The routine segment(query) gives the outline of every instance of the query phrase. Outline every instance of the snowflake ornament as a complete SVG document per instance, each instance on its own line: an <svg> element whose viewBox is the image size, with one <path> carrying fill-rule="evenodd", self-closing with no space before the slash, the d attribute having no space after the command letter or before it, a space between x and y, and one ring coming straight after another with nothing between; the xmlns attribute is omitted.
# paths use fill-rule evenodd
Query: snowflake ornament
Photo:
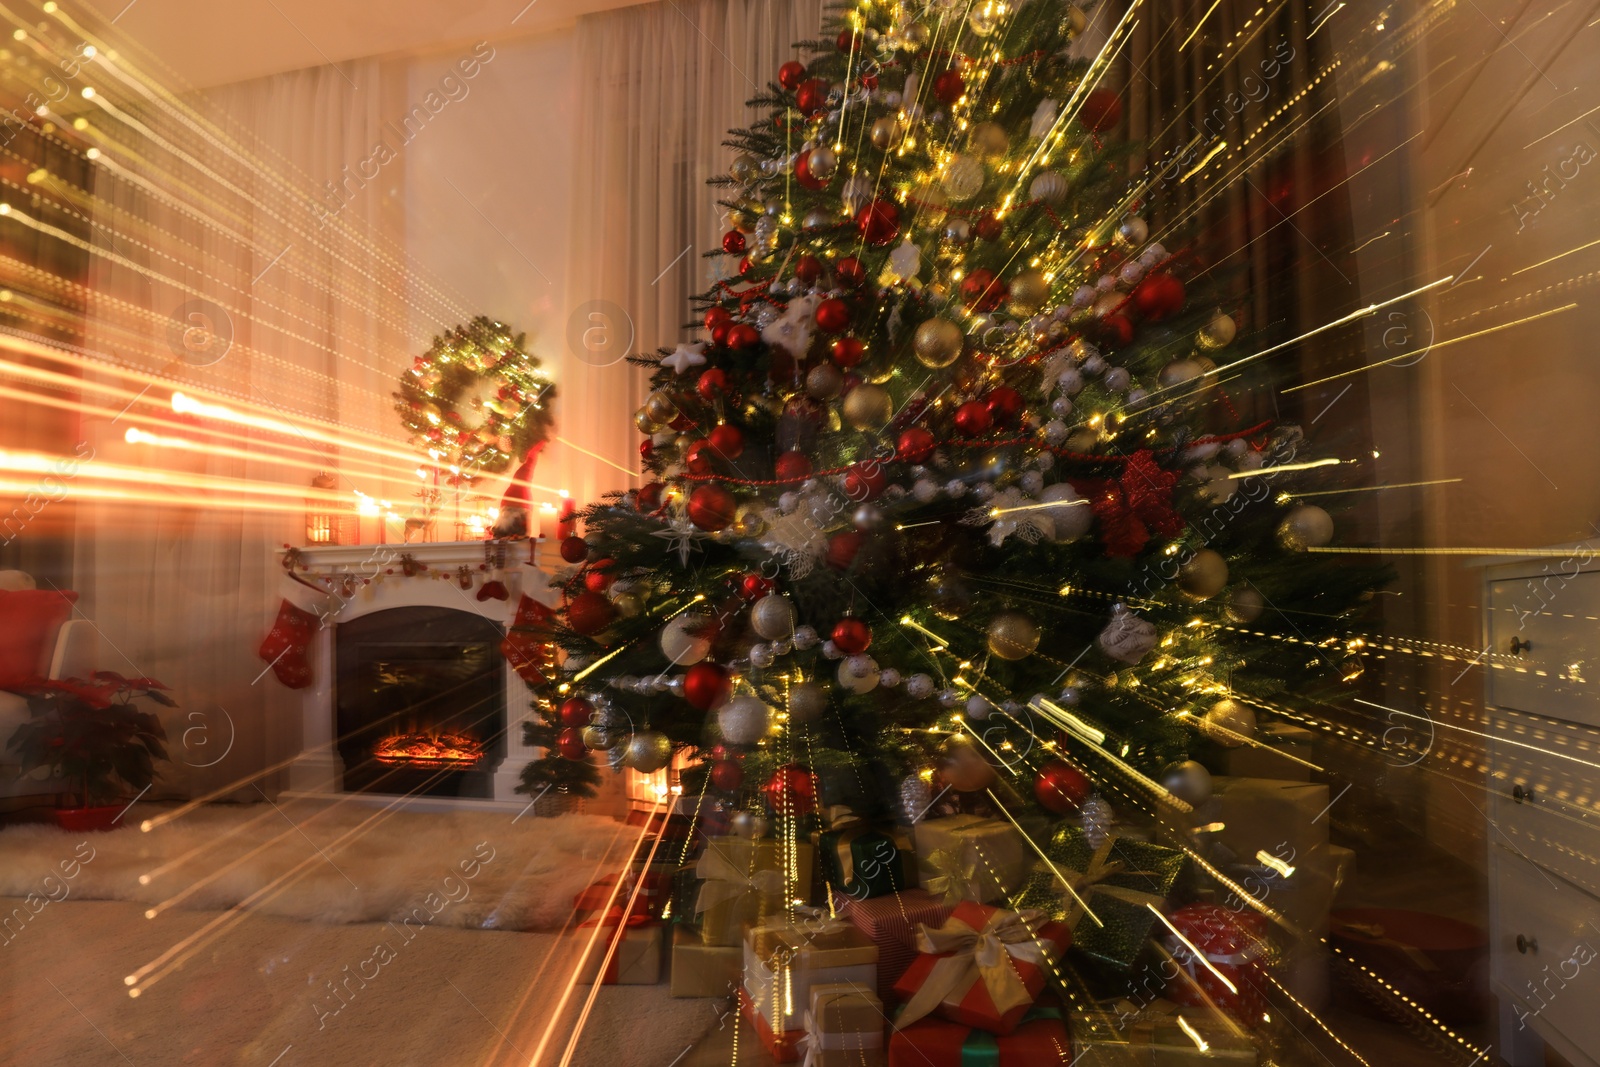
<svg viewBox="0 0 1600 1067"><path fill-rule="evenodd" d="M690 554L702 550L696 541L706 535L691 522L686 510L677 512L665 525L663 529L651 532L650 536L663 539L667 544L668 551L677 553L681 567L687 567Z"/></svg>
<svg viewBox="0 0 1600 1067"><path fill-rule="evenodd" d="M821 299L813 294L793 299L782 316L761 331L761 338L769 344L783 349L796 359L803 359L810 346L815 328L814 313Z"/></svg>
<svg viewBox="0 0 1600 1067"><path fill-rule="evenodd" d="M964 525L989 526L989 540L994 547L1002 547L1007 539L1014 535L1024 542L1032 544L1054 536L1055 526L1047 508L1038 506L1038 502L1026 496L1018 487L1009 487L995 492L987 506L970 510L962 521Z"/></svg>

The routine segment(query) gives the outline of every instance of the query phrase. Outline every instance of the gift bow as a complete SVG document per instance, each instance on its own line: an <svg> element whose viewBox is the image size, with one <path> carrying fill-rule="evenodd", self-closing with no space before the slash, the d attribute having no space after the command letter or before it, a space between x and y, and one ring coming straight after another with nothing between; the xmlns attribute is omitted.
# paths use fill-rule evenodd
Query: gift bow
<svg viewBox="0 0 1600 1067"><path fill-rule="evenodd" d="M785 883L784 875L777 870L766 869L752 873L742 870L716 848L710 848L702 855L696 864L696 875L703 879L695 904L696 915L754 892L767 896L783 893Z"/></svg>
<svg viewBox="0 0 1600 1067"><path fill-rule="evenodd" d="M824 937L841 933L851 928L851 924L844 920L830 915L825 908L808 905L796 905L793 909L794 916L803 921L799 924L809 934L814 937Z"/></svg>
<svg viewBox="0 0 1600 1067"><path fill-rule="evenodd" d="M1033 1002L1033 996L1012 964L1013 958L1040 967L1046 962L1044 947L1034 933L1042 914L1030 909L1017 912L994 909L979 929L952 915L939 929L931 929L925 924L918 925L917 946L922 953L941 954L921 988L911 998L895 1022L900 1028L929 1014L952 993L962 995L976 980L982 982L999 1015Z"/></svg>
<svg viewBox="0 0 1600 1067"><path fill-rule="evenodd" d="M1117 875L1155 877L1156 871L1128 871L1123 861L1108 858L1117 838L1112 834L1095 851L1084 871L1066 870L1041 860L1035 869L1047 872L1060 882L1058 893L1066 913L1063 920L1067 926L1075 926L1089 909L1086 898L1097 893L1140 907L1147 905L1159 907L1166 901L1162 895L1106 884L1110 878Z"/></svg>
<svg viewBox="0 0 1600 1067"><path fill-rule="evenodd" d="M804 1032L797 1044L804 1054L803 1067L821 1067L823 1051L838 1050L860 1050L881 1048L883 1044L883 1035L881 1031L869 1032L850 1032L830 1034L823 1031L821 1021L809 1009L804 1015Z"/></svg>
<svg viewBox="0 0 1600 1067"><path fill-rule="evenodd" d="M942 898L945 904L953 906L965 900L978 901L979 897L976 862L969 857L965 849L936 849L927 856L928 864L938 873L924 880L923 888L934 895Z"/></svg>

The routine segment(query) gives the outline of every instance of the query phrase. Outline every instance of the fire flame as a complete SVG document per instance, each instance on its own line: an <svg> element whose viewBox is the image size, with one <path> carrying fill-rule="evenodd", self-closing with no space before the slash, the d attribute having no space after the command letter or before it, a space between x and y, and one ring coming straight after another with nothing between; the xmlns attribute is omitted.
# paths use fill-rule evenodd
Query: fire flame
<svg viewBox="0 0 1600 1067"><path fill-rule="evenodd" d="M432 734L396 734L382 739L374 749L374 758L381 764L432 768L447 767L465 769L477 764L484 756L482 741L467 735L452 733Z"/></svg>

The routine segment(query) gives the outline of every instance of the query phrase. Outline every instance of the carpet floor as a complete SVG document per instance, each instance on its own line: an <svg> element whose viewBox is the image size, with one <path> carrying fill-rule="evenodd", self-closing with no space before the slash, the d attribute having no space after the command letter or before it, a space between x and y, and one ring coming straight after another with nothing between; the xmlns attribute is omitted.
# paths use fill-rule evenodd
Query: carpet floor
<svg viewBox="0 0 1600 1067"><path fill-rule="evenodd" d="M561 1063L576 1032L570 1063L584 1067L664 1067L720 1024L714 1001L670 999L665 985L593 987L570 982L587 940L571 929L571 898L598 870L617 866L638 831L598 817L511 820L509 815L398 815L371 832L389 839L339 842L340 834L373 813L285 808L299 852L284 838L254 857L238 838L269 839L260 810L205 809L145 835L135 821L156 812L135 810L130 829L84 837L42 827L12 828L0 840L0 1064L294 1067L493 1067ZM198 816L189 828L213 834L204 857L188 856L196 841L185 833L159 835ZM173 907L159 905L198 881L204 883ZM184 876L160 870L182 855ZM488 839L493 858L473 850ZM141 886L139 874L161 873Z"/></svg>

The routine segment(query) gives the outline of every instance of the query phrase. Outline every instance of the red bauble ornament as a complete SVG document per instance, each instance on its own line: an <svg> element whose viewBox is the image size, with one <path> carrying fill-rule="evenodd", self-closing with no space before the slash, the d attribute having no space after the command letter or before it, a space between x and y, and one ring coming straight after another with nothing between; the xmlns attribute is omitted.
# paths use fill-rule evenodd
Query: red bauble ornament
<svg viewBox="0 0 1600 1067"><path fill-rule="evenodd" d="M730 683L727 671L719 665L702 661L689 667L683 677L683 691L685 700L698 709L708 710L721 704L730 691Z"/></svg>
<svg viewBox="0 0 1600 1067"><path fill-rule="evenodd" d="M859 364L863 360L865 349L864 343L860 339L853 337L843 337L834 341L831 349L833 363L842 368L850 368Z"/></svg>
<svg viewBox="0 0 1600 1067"><path fill-rule="evenodd" d="M739 230L729 230L722 239L722 247L724 252L730 254L739 254L744 252L746 248L746 238Z"/></svg>
<svg viewBox="0 0 1600 1067"><path fill-rule="evenodd" d="M770 593L774 588L774 583L762 575L755 573L746 573L740 580L739 592L741 597L747 600L754 601Z"/></svg>
<svg viewBox="0 0 1600 1067"><path fill-rule="evenodd" d="M947 105L953 105L965 92L965 80L959 71L952 69L947 69L939 74L934 81L933 89L935 97L941 102Z"/></svg>
<svg viewBox="0 0 1600 1067"><path fill-rule="evenodd" d="M744 446L743 434L737 427L727 424L720 424L714 427L706 439L708 445L718 454L728 460L737 459L742 453Z"/></svg>
<svg viewBox="0 0 1600 1067"><path fill-rule="evenodd" d="M821 111L827 106L828 85L822 78L811 78L800 84L796 90L796 102L798 110L805 116L809 118Z"/></svg>
<svg viewBox="0 0 1600 1067"><path fill-rule="evenodd" d="M807 768L791 763L779 768L762 790L768 805L775 813L800 817L810 815L815 809L816 788L813 777Z"/></svg>
<svg viewBox="0 0 1600 1067"><path fill-rule="evenodd" d="M954 423L958 432L967 437L978 437L987 432L991 427L993 419L985 402L980 400L972 400L961 405L955 412Z"/></svg>
<svg viewBox="0 0 1600 1067"><path fill-rule="evenodd" d="M910 463L921 463L931 456L936 447L936 441L931 432L921 427L911 427L902 432L897 443L896 454L900 460Z"/></svg>
<svg viewBox="0 0 1600 1067"><path fill-rule="evenodd" d="M865 535L856 529L838 533L830 537L825 557L827 565L836 570L844 571L850 567L864 543Z"/></svg>
<svg viewBox="0 0 1600 1067"><path fill-rule="evenodd" d="M688 517L697 527L710 532L717 532L727 527L735 519L736 501L731 493L719 485L708 484L697 487L690 495L687 509Z"/></svg>
<svg viewBox="0 0 1600 1067"><path fill-rule="evenodd" d="M748 272L751 264L750 256L746 255L739 262L737 268L737 274L742 276Z"/></svg>
<svg viewBox="0 0 1600 1067"><path fill-rule="evenodd" d="M612 575L605 571L596 569L591 569L584 574L584 585L589 592L602 593L608 590L613 583L614 579Z"/></svg>
<svg viewBox="0 0 1600 1067"><path fill-rule="evenodd" d="M582 727L589 724L594 710L593 704L587 699L583 697L571 697L561 703L558 710L558 717L561 724L566 727Z"/></svg>
<svg viewBox="0 0 1600 1067"><path fill-rule="evenodd" d="M639 452L641 459L647 462L652 458L654 450L654 443L650 438L644 438L639 445Z"/></svg>
<svg viewBox="0 0 1600 1067"><path fill-rule="evenodd" d="M724 322L719 324L711 329L710 334L712 343L719 346L727 343L729 333L732 327L731 323Z"/></svg>
<svg viewBox="0 0 1600 1067"><path fill-rule="evenodd" d="M1018 423L1025 399L1016 390L1006 386L997 386L984 397L985 404L995 424L1002 427L1014 427Z"/></svg>
<svg viewBox="0 0 1600 1067"><path fill-rule="evenodd" d="M1003 234L1004 224L992 211L985 211L974 224L974 233L980 238L986 241L991 242L998 240Z"/></svg>
<svg viewBox="0 0 1600 1067"><path fill-rule="evenodd" d="M827 186L829 180L813 173L810 168L808 153L801 153L795 162L794 169L795 176L801 185L811 190L821 190Z"/></svg>
<svg viewBox="0 0 1600 1067"><path fill-rule="evenodd" d="M848 499L857 504L874 499L882 493L887 484L887 477L881 465L876 460L852 465L845 474L843 481L843 487Z"/></svg>
<svg viewBox="0 0 1600 1067"><path fill-rule="evenodd" d="M1056 814L1064 815L1076 812L1093 790L1089 779L1078 769L1061 760L1053 760L1040 767L1034 786L1035 797L1042 806Z"/></svg>
<svg viewBox="0 0 1600 1067"><path fill-rule="evenodd" d="M831 638L835 646L847 654L853 655L864 652L870 647L872 639L872 631L864 621L856 617L848 617L839 621L832 630Z"/></svg>
<svg viewBox="0 0 1600 1067"><path fill-rule="evenodd" d="M1180 280L1170 274L1156 273L1147 276L1134 289L1132 295L1133 304L1142 316L1151 321L1158 321L1181 310L1185 296L1184 286Z"/></svg>
<svg viewBox="0 0 1600 1067"><path fill-rule="evenodd" d="M824 272L824 267L820 259L810 254L804 254L799 257L795 266L795 276L808 286L813 285L821 278Z"/></svg>
<svg viewBox="0 0 1600 1067"><path fill-rule="evenodd" d="M785 90L794 91L805 81L806 69L804 65L797 61L791 60L781 65L778 72L779 83Z"/></svg>
<svg viewBox="0 0 1600 1067"><path fill-rule="evenodd" d="M583 740L581 728L569 727L560 731L557 737L556 747L560 755L567 759L576 761L587 758L588 750Z"/></svg>
<svg viewBox="0 0 1600 1067"><path fill-rule="evenodd" d="M859 288L866 281L866 271L859 259L853 256L849 256L840 259L834 265L834 274L841 285L852 288Z"/></svg>
<svg viewBox="0 0 1600 1067"><path fill-rule="evenodd" d="M731 793L737 791L743 783L744 773L739 763L731 759L719 759L712 763L709 774L711 785L719 791Z"/></svg>
<svg viewBox="0 0 1600 1067"><path fill-rule="evenodd" d="M774 464L774 473L777 480L786 482L803 480L812 474L813 465L810 459L803 453L796 451L788 451L779 455Z"/></svg>
<svg viewBox="0 0 1600 1067"><path fill-rule="evenodd" d="M962 280L960 289L963 300L972 311L987 312L995 310L1005 298L1005 289L999 284L994 272L985 268L975 268Z"/></svg>
<svg viewBox="0 0 1600 1067"><path fill-rule="evenodd" d="M1134 331L1133 322L1125 315L1119 312L1105 316L1098 321L1098 338L1103 346L1113 349L1124 347L1132 342Z"/></svg>
<svg viewBox="0 0 1600 1067"><path fill-rule="evenodd" d="M760 342L760 335L753 325L741 322L732 325L728 331L727 342L729 347L742 350L754 347Z"/></svg>
<svg viewBox="0 0 1600 1067"><path fill-rule="evenodd" d="M841 333L848 328L851 318L851 309L845 301L837 298L829 298L822 301L815 310L814 317L818 327L827 333L834 334Z"/></svg>
<svg viewBox="0 0 1600 1067"><path fill-rule="evenodd" d="M582 538L574 535L564 538L560 545L560 554L563 560L570 564L577 564L582 562L587 558L588 550L587 542Z"/></svg>
<svg viewBox="0 0 1600 1067"><path fill-rule="evenodd" d="M684 461L687 471L692 475L703 476L712 472L712 466L710 453L711 447L708 441L702 439L692 443L684 452Z"/></svg>
<svg viewBox="0 0 1600 1067"><path fill-rule="evenodd" d="M662 499L663 487L661 483L651 482L641 487L636 494L636 507L641 512L647 513L652 512L660 507Z"/></svg>
<svg viewBox="0 0 1600 1067"><path fill-rule="evenodd" d="M856 36L853 31L847 28L841 31L836 39L836 48L842 52L851 52L856 46Z"/></svg>
<svg viewBox="0 0 1600 1067"><path fill-rule="evenodd" d="M720 368L709 368L701 373L697 381L697 392L705 401L710 402L727 393L729 388L729 379L726 371Z"/></svg>
<svg viewBox="0 0 1600 1067"><path fill-rule="evenodd" d="M728 310L719 306L713 306L705 313L704 326L709 331L714 330L719 326L725 326L731 322L732 316Z"/></svg>
<svg viewBox="0 0 1600 1067"><path fill-rule="evenodd" d="M892 243L899 233L900 225L899 207L891 201L878 199L862 207L855 216L855 223L859 232L869 245L879 247Z"/></svg>
<svg viewBox="0 0 1600 1067"><path fill-rule="evenodd" d="M594 592L584 592L575 597L568 605L566 613L568 625L577 633L587 636L597 633L610 624L614 616L614 610L610 602L601 594Z"/></svg>
<svg viewBox="0 0 1600 1067"><path fill-rule="evenodd" d="M1121 122L1123 107L1120 97L1115 91L1108 89L1096 89L1088 94L1079 112L1079 120L1087 127L1096 132L1104 132L1114 128Z"/></svg>

